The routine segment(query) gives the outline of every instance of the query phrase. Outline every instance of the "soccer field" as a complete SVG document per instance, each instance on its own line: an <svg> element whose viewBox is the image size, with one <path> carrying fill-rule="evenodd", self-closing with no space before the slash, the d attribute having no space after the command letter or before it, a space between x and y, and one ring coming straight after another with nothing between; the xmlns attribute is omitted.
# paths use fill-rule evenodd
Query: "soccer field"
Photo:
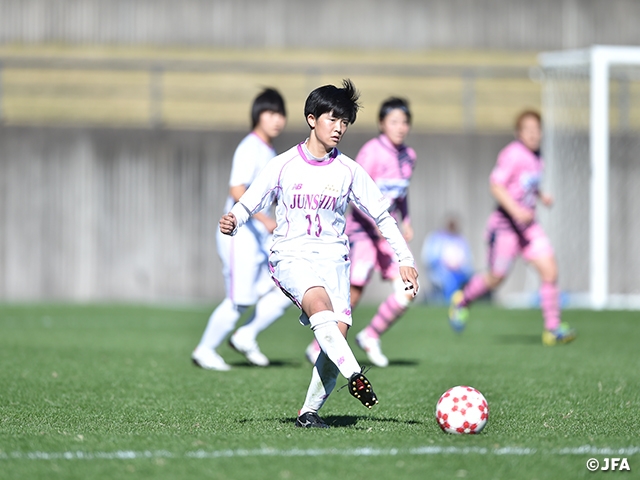
<svg viewBox="0 0 640 480"><path fill-rule="evenodd" d="M251 366L226 346L219 351L234 367L231 372L212 372L193 367L189 358L210 314L210 307L183 309L125 306L0 306L0 479L204 478L211 479L434 479L438 478L507 479L595 478L612 472L590 473L585 466L588 459L627 458L632 473L617 473L631 479L640 469L640 357L638 353L639 315L632 312L565 311L564 318L579 331L579 338L570 346L543 347L540 340L542 323L539 311L498 309L482 305L472 308L469 328L460 337L449 330L444 309L416 306L384 337L383 346L392 363L385 369L373 368L368 374L381 403L369 412L345 390L335 390L321 413L333 429L296 429L293 424L311 375L303 353L312 333L298 324L294 308L259 338L262 349L274 364L266 370ZM489 423L481 435L454 436L441 433L432 415L439 395L458 383L474 386L486 396L490 407ZM358 331L374 310L363 306L353 314ZM366 364L366 357L355 347L358 358Z"/></svg>

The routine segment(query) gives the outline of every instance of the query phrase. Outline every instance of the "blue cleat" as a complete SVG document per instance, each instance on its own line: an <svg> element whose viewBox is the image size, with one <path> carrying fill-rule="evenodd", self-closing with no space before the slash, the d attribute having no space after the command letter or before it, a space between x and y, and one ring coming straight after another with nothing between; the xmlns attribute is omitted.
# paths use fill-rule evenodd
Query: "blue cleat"
<svg viewBox="0 0 640 480"><path fill-rule="evenodd" d="M449 322L451 327L455 332L460 333L463 331L466 326L469 314L468 308L460 305L463 300L463 292L459 290L452 295L449 311Z"/></svg>
<svg viewBox="0 0 640 480"><path fill-rule="evenodd" d="M548 330L545 330L542 335L542 343L547 346L552 346L560 344L565 344L570 342L574 340L577 336L576 330L570 328L568 324L564 323L561 323L558 328L552 331Z"/></svg>

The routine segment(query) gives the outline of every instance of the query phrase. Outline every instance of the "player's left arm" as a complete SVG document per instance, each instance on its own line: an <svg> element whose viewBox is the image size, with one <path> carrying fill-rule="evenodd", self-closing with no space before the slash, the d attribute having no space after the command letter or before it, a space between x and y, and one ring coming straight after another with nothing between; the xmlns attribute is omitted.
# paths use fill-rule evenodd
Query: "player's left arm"
<svg viewBox="0 0 640 480"><path fill-rule="evenodd" d="M385 210L380 216L375 219L379 229L382 235L387 241L398 257L400 269L400 274L405 284L407 290L413 289L414 296L418 293L419 285L417 280L418 276L418 272L415 268L415 262L412 254L398 227L394 218Z"/></svg>
<svg viewBox="0 0 640 480"><path fill-rule="evenodd" d="M388 212L389 203L370 176L361 168L356 168L354 172L354 178L352 186L352 199L361 210L374 219L380 232L395 252L399 261L400 274L408 290L413 290L414 297L418 292L419 286L417 281L418 273L415 267L414 258L394 219Z"/></svg>

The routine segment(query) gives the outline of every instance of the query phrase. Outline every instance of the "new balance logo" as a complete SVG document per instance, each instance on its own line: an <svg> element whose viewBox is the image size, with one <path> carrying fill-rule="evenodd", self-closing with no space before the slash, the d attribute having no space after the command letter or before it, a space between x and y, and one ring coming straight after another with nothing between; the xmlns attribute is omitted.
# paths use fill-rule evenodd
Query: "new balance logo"
<svg viewBox="0 0 640 480"><path fill-rule="evenodd" d="M294 190L298 190L302 189L303 185L303 184L299 183L301 184L295 184L293 187Z"/></svg>

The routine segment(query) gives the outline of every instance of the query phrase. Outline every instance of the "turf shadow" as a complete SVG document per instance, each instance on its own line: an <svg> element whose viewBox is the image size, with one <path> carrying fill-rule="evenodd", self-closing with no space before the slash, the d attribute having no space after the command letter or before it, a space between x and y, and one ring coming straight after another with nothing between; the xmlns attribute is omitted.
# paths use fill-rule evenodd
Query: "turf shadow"
<svg viewBox="0 0 640 480"><path fill-rule="evenodd" d="M346 415L323 415L322 418L331 428L345 428L366 429L370 428L370 423L389 423L411 425L421 424L422 422L414 420L400 420L396 418L386 417L377 417ZM294 425L296 418L294 417L282 417L275 420L283 424L287 424ZM357 427L357 425L360 420L364 420L368 422L368 426Z"/></svg>
<svg viewBox="0 0 640 480"><path fill-rule="evenodd" d="M271 368L294 367L301 367L302 362L298 360L270 360L269 366L265 367L259 367L251 364L247 361L240 360L235 362L228 362L232 367L243 368Z"/></svg>
<svg viewBox="0 0 640 480"><path fill-rule="evenodd" d="M393 359L389 361L389 366L415 366L419 365L420 362L414 359Z"/></svg>
<svg viewBox="0 0 640 480"><path fill-rule="evenodd" d="M541 339L540 335L522 334L502 334L495 336L496 340L496 343L503 344L535 345L541 345Z"/></svg>
<svg viewBox="0 0 640 480"><path fill-rule="evenodd" d="M413 367L419 365L419 361L411 359L397 359L393 360L389 360L389 366L402 367ZM360 364L367 368L366 372L370 368L379 368L367 361L365 361Z"/></svg>

